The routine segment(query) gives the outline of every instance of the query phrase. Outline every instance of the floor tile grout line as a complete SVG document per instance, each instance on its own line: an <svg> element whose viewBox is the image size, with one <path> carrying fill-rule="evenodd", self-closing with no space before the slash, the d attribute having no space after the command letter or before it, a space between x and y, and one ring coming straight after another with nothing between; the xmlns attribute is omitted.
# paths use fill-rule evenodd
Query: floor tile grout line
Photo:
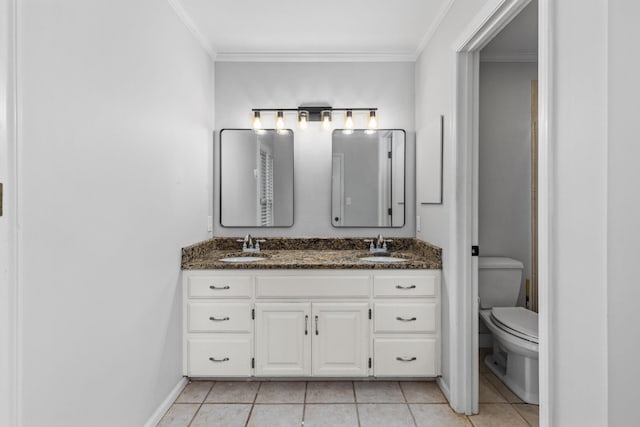
<svg viewBox="0 0 640 427"><path fill-rule="evenodd" d="M356 411L356 415L357 419L358 427L361 427L361 425L359 413L359 409L356 393L355 381L351 381L354 398L354 403Z"/></svg>
<svg viewBox="0 0 640 427"><path fill-rule="evenodd" d="M399 389L400 389L402 395L405 402L404 403L406 406L409 412L414 424L414 426L417 426L417 422L415 417L409 405L409 403L401 382L402 381L397 381Z"/></svg>
<svg viewBox="0 0 640 427"><path fill-rule="evenodd" d="M256 400L262 386L263 382L259 380L258 385L258 386L255 393L247 419L245 423L245 427L247 427L249 423L255 407Z"/></svg>
<svg viewBox="0 0 640 427"><path fill-rule="evenodd" d="M301 426L304 426L305 417L306 413L307 395L308 385L308 381L305 381L305 386L303 402L303 410L302 415Z"/></svg>
<svg viewBox="0 0 640 427"><path fill-rule="evenodd" d="M206 398L211 391L212 388L215 383L215 382L216 381L212 382L210 386L199 405L197 410L196 410L187 426L188 427L190 427L196 418L202 407Z"/></svg>

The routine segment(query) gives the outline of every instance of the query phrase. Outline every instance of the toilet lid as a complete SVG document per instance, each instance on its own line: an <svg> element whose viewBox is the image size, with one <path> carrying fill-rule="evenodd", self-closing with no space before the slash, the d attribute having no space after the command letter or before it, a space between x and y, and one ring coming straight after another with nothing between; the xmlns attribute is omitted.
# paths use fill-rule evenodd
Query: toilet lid
<svg viewBox="0 0 640 427"><path fill-rule="evenodd" d="M497 326L515 335L536 343L538 342L538 314L522 307L493 307L491 313L493 319L494 319Z"/></svg>

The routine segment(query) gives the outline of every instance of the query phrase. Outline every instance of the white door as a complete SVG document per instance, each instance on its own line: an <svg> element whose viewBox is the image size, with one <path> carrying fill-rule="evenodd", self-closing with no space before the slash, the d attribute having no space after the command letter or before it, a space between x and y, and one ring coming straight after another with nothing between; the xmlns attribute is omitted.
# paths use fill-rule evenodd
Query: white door
<svg viewBox="0 0 640 427"><path fill-rule="evenodd" d="M255 328L256 339L255 362L255 376L310 376L311 340L311 312L309 303L256 303L255 307L256 311Z"/></svg>
<svg viewBox="0 0 640 427"><path fill-rule="evenodd" d="M368 315L369 303L314 303L312 307L313 316L312 371L314 376L367 376L368 372L369 342L369 333L370 329Z"/></svg>

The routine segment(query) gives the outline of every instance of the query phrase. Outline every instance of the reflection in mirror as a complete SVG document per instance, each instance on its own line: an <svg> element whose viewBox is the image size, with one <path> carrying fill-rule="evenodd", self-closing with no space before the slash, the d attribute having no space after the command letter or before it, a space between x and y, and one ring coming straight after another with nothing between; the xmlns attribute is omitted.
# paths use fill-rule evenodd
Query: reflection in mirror
<svg viewBox="0 0 640 427"><path fill-rule="evenodd" d="M351 131L334 130L332 136L332 224L336 227L403 227L405 220L405 130L355 130Z"/></svg>
<svg viewBox="0 0 640 427"><path fill-rule="evenodd" d="M226 227L288 227L293 225L293 132L289 130L279 130L223 129L220 133L220 224Z"/></svg>

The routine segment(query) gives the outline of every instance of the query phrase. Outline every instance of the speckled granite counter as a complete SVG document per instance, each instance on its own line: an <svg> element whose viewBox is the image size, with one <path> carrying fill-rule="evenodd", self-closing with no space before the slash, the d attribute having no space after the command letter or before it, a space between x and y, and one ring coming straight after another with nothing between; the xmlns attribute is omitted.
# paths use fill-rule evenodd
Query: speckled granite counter
<svg viewBox="0 0 640 427"><path fill-rule="evenodd" d="M361 238L270 238L262 244L260 253L242 253L240 243L236 242L236 238L213 238L182 249L182 270L218 269L442 269L441 248L416 239L406 238L393 238L393 242L389 244L389 255L402 258L408 261L395 263L374 263L360 260L360 258L370 256L367 243ZM220 261L223 257L258 256L266 258L259 261L243 263L229 263Z"/></svg>

